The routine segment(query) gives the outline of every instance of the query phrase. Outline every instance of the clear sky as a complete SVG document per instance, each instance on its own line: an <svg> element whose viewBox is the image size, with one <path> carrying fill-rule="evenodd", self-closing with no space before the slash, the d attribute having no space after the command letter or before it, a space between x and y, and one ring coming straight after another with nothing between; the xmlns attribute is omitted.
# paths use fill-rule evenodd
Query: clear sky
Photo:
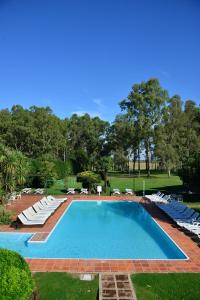
<svg viewBox="0 0 200 300"><path fill-rule="evenodd" d="M0 0L0 108L10 107L14 104L20 104L27 108L32 105L43 106L50 106L56 115L63 117L68 117L74 112L82 113L87 112L92 115L97 115L106 120L112 121L116 113L120 112L118 102L127 96L133 83L138 83L151 77L159 78L162 86L169 90L170 95L179 94L183 100L191 99L200 104L200 0L194 0Z"/></svg>

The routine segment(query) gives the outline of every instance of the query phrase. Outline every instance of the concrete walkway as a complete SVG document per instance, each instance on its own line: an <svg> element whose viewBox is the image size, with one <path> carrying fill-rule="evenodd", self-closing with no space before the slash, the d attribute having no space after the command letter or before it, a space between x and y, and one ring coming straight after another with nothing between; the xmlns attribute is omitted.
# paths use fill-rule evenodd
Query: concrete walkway
<svg viewBox="0 0 200 300"><path fill-rule="evenodd" d="M129 274L121 274L115 273L117 274L109 273L103 273L99 275L99 300L136 300L136 295Z"/></svg>

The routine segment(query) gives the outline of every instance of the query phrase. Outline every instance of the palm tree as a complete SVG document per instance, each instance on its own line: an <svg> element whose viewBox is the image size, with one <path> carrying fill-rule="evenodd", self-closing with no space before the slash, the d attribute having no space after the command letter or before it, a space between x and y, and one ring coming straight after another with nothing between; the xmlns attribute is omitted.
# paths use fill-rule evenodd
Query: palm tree
<svg viewBox="0 0 200 300"><path fill-rule="evenodd" d="M27 173L29 168L28 166L28 162L26 158L20 151L12 150L8 148L1 144L0 145L0 181L2 190L6 193L6 194L15 190L17 185L21 185L25 182Z"/></svg>

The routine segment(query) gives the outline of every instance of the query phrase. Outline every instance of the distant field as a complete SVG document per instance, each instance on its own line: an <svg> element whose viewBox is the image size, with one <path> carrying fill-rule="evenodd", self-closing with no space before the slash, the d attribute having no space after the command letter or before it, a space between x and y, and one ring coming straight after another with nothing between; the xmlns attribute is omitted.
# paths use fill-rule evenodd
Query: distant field
<svg viewBox="0 0 200 300"><path fill-rule="evenodd" d="M144 187L146 193L151 193L156 190L160 190L167 193L170 192L179 192L182 188L182 182L178 176L173 175L169 178L166 174L154 174L149 178L146 176L142 176L139 178L128 177L128 175L124 176L120 175L116 176L109 176L108 179L110 183L110 189L106 192L109 194L113 188L119 188L122 192L126 188L130 188L134 190L137 194L142 194L143 188ZM76 183L76 176L69 176L66 181L62 180L57 180L52 187L48 189L48 194L61 194L66 192L67 187L73 187L77 189L81 189L81 183ZM99 184L103 185L103 181Z"/></svg>

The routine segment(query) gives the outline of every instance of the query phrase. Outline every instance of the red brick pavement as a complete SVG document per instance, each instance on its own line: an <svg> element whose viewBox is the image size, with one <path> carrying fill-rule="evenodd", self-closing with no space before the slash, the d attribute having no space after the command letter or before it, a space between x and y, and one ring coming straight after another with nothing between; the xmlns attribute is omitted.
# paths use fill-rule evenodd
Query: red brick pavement
<svg viewBox="0 0 200 300"><path fill-rule="evenodd" d="M76 195L72 196L68 196L68 201L63 204L47 221L45 225L40 227L23 227L17 230L23 232L38 232L41 240L50 232L73 199L84 200L127 200L140 201L144 207L158 223L171 237L182 249L189 257L189 260L182 261L178 260L107 260L61 259L26 259L32 271L38 271L71 272L129 272L134 272L138 273L145 272L159 272L163 273L168 272L200 272L200 249L196 243L188 236L177 228L169 218L156 207L145 200L135 196L115 196L107 197L109 196L100 197L92 195L93 196L85 196ZM24 209L30 206L40 199L42 196L29 195L27 196L23 196L21 200L17 200L9 207L13 212L13 219ZM16 230L5 225L0 226L0 231L5 231L12 232Z"/></svg>

